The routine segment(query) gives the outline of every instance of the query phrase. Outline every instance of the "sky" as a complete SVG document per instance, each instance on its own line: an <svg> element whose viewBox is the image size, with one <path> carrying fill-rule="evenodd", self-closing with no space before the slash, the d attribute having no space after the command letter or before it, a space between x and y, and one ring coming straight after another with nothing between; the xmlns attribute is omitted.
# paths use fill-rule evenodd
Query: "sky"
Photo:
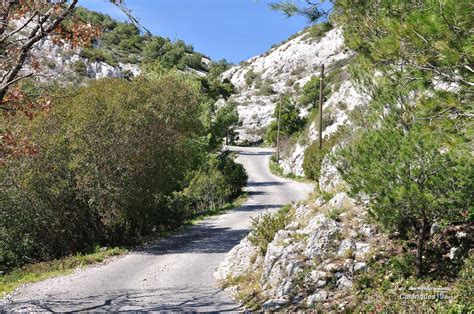
<svg viewBox="0 0 474 314"><path fill-rule="evenodd" d="M272 45L280 42L309 25L306 19L300 16L288 18L279 12L270 10L268 4L272 0L127 0L126 5L146 28L154 34L172 39L181 39L194 46L195 50L204 54L215 60L225 59L230 62L237 63L267 51ZM93 10L108 14L117 19L124 20L124 14L117 8L105 0L80 0L79 4Z"/></svg>

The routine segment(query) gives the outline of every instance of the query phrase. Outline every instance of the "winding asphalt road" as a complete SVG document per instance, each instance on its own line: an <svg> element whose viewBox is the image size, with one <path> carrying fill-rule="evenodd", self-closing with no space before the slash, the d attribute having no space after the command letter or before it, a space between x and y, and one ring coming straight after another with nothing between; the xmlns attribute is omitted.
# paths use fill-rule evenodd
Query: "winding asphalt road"
<svg viewBox="0 0 474 314"><path fill-rule="evenodd" d="M184 311L234 311L240 309L229 297L226 292L221 290L214 281L213 274L219 264L230 250L248 233L251 218L266 210L275 210L285 204L305 198L313 188L311 185L283 179L272 175L267 168L271 151L267 149L230 147L239 154L238 161L244 165L249 175L247 189L249 197L242 207L229 211L224 214L206 219L181 234L160 240L141 249L103 264L77 270L70 275L53 278L23 287L15 292L7 299L0 301L0 310L14 311L163 311L175 310Z"/></svg>

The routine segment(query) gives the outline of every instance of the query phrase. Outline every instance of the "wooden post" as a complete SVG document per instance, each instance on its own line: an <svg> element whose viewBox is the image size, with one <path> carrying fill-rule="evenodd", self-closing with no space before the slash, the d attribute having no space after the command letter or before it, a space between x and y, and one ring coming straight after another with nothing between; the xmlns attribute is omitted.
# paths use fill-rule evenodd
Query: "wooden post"
<svg viewBox="0 0 474 314"><path fill-rule="evenodd" d="M279 101L278 110L278 117L277 126L278 124L277 131L277 162L279 165L280 157L280 127L281 109L281 104L282 100Z"/></svg>
<svg viewBox="0 0 474 314"><path fill-rule="evenodd" d="M321 69L320 82L320 86L319 105L319 146L320 152L322 149L322 141L323 121L323 98L324 78L324 64L322 64Z"/></svg>

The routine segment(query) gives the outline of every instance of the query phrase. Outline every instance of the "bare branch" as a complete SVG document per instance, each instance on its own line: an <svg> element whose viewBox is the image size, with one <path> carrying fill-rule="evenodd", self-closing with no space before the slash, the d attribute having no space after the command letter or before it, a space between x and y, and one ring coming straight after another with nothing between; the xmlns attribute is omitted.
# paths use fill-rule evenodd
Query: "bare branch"
<svg viewBox="0 0 474 314"><path fill-rule="evenodd" d="M29 34L28 39L22 46L20 49L20 53L16 63L7 74L2 81L2 85L0 88L0 102L2 102L7 92L13 81L18 82L16 78L23 67L29 53L33 45L53 32L71 13L74 8L77 4L79 0L72 0L65 10L48 25L43 29L44 24L48 21L53 13L55 8L64 4L68 1L63 0L53 6L41 17L38 14L38 23Z"/></svg>

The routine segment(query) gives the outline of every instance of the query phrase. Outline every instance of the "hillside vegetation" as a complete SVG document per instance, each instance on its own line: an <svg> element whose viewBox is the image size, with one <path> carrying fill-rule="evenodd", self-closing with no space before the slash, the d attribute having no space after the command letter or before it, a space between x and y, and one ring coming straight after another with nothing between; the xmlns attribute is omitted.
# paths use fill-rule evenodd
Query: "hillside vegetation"
<svg viewBox="0 0 474 314"><path fill-rule="evenodd" d="M468 1L344 1L336 1L328 22L343 31L345 46L354 53L340 63L328 60L323 119L323 149L317 141L318 119L317 97L319 93L318 67L302 88L279 92L273 99L284 99L273 103L273 117L277 117L281 103L282 171L288 175L304 175L318 184L314 197L303 204L282 211L273 217L266 214L254 223L252 233L233 250L215 276L227 286L233 286L237 298L251 308L377 311L441 311L468 312L473 310L472 296L473 220L474 163L473 152L473 96L472 45L473 35L472 4ZM317 6L299 8L290 3L274 6L290 15L299 13L310 16L318 10ZM275 143L275 122L269 124L266 138L269 144ZM273 50L257 62L267 66L278 50ZM326 43L338 30L327 30L319 40ZM303 33L288 42L302 47Z"/></svg>
<svg viewBox="0 0 474 314"><path fill-rule="evenodd" d="M103 61L115 66L120 62L124 63L143 64L159 61L164 68L170 69L174 67L183 70L188 67L192 69L203 71L208 71L207 65L202 60L205 56L199 53L195 52L193 47L180 40L172 41L168 38L153 35L149 33L143 34L135 24L120 22L114 20L108 16L79 7L76 9L75 16L83 21L100 27L101 31L101 35L93 40L90 46L82 50L81 55L92 61Z"/></svg>
<svg viewBox="0 0 474 314"><path fill-rule="evenodd" d="M49 103L39 110L3 114L0 118L0 130L8 144L0 156L0 270L9 272L12 268L29 263L54 259L79 253L95 252L97 247L125 245L139 243L144 236L174 230L185 222L197 216L223 208L240 195L247 177L243 166L235 163L233 155L221 151L223 141L230 141L232 130L238 121L237 113L232 106L215 106L217 99L228 97L233 88L232 84L218 80L220 74L228 68L226 61L204 63L202 55L194 52L192 47L181 41L172 42L168 39L141 33L135 25L115 21L107 16L79 8L75 16L87 22L100 26L102 34L80 53L91 62L98 60L112 64L120 62L139 63L142 75L134 77L82 80L79 86L66 85L59 76L58 83L25 80L20 88L31 102L40 102L47 98ZM198 75L186 69L205 71L207 76ZM78 65L74 71L86 71Z"/></svg>

